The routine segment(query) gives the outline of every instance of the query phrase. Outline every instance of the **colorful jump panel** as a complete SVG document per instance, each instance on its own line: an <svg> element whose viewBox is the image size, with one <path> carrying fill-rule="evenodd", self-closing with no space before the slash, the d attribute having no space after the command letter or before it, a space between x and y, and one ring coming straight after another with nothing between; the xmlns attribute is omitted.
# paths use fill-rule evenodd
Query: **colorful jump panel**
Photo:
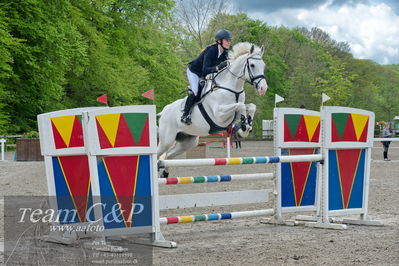
<svg viewBox="0 0 399 266"><path fill-rule="evenodd" d="M284 114L284 142L319 142L320 130L320 116L309 115L299 114Z"/></svg>
<svg viewBox="0 0 399 266"><path fill-rule="evenodd" d="M329 210L335 210L355 208L363 208L363 202L366 156L365 158L366 149L344 149L342 150L329 150L328 194Z"/></svg>
<svg viewBox="0 0 399 266"><path fill-rule="evenodd" d="M281 168L281 179L282 207L288 207L311 206L315 204L317 169L317 162L292 162L290 163L282 163ZM299 155L318 154L320 150L313 148L302 148L298 149L282 149L281 154L284 155Z"/></svg>
<svg viewBox="0 0 399 266"><path fill-rule="evenodd" d="M369 116L364 114L338 113L332 113L331 116L332 127L331 128L331 142L367 142L368 126L369 120Z"/></svg>
<svg viewBox="0 0 399 266"><path fill-rule="evenodd" d="M111 114L96 115L96 122L100 145L101 149L128 147L147 147L150 145L149 138L149 118L147 113L115 113Z"/></svg>
<svg viewBox="0 0 399 266"><path fill-rule="evenodd" d="M76 147L84 147L84 142L82 124L82 115L69 115L65 116L54 117L50 119L54 141L55 147L57 149L62 149Z"/></svg>
<svg viewBox="0 0 399 266"><path fill-rule="evenodd" d="M104 224L106 229L148 226L152 226L151 190L151 168L149 155L143 155L139 156L104 156L98 163L98 171L101 196L101 202L103 206ZM110 215L113 219L108 219Z"/></svg>

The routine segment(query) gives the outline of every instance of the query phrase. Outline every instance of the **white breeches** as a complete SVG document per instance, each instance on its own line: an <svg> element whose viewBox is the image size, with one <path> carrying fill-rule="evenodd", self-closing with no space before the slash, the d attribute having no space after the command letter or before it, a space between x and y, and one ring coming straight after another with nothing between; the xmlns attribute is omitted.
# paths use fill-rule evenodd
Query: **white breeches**
<svg viewBox="0 0 399 266"><path fill-rule="evenodd" d="M187 68L187 77L190 84L190 88L194 94L194 95L198 96L197 95L199 84L199 78L195 73L191 72L189 68Z"/></svg>

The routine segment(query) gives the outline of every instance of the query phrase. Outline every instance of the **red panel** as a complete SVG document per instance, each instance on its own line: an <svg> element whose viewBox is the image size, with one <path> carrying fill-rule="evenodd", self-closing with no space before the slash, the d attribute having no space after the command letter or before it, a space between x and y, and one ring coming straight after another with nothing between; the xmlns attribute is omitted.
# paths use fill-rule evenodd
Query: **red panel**
<svg viewBox="0 0 399 266"><path fill-rule="evenodd" d="M317 142L315 143L319 142L320 134L320 123L319 123L311 140L311 142Z"/></svg>
<svg viewBox="0 0 399 266"><path fill-rule="evenodd" d="M350 115L349 114L348 119L345 128L342 138L342 141L352 141L357 142L356 134L353 123L352 116Z"/></svg>
<svg viewBox="0 0 399 266"><path fill-rule="evenodd" d="M330 129L332 130L331 133L331 141L333 142L337 142L341 141L341 137L340 139L336 126L334 119L331 119L332 128Z"/></svg>
<svg viewBox="0 0 399 266"><path fill-rule="evenodd" d="M105 133L102 128L100 124L96 118L96 122L98 134L100 146L101 149L113 148Z"/></svg>
<svg viewBox="0 0 399 266"><path fill-rule="evenodd" d="M80 155L76 156L62 156L58 157L67 183L72 197L73 197L76 208L81 221L85 220L86 211L89 192L90 180L90 175L89 168L88 159L86 155Z"/></svg>
<svg viewBox="0 0 399 266"><path fill-rule="evenodd" d="M57 129L52 121L51 122L53 134L55 146L56 149L68 148L67 147L66 143L65 143Z"/></svg>
<svg viewBox="0 0 399 266"><path fill-rule="evenodd" d="M337 150L337 154L338 168L340 176L341 187L343 204L344 204L344 208L348 208L349 200L358 164L361 151L361 149L352 149L346 150Z"/></svg>
<svg viewBox="0 0 399 266"><path fill-rule="evenodd" d="M361 136L359 140L359 142L367 142L367 140L368 126L369 120L367 120L367 122Z"/></svg>
<svg viewBox="0 0 399 266"><path fill-rule="evenodd" d="M309 139L307 131L306 126L304 119L304 116L302 115L299 122L297 130L293 139L293 141L309 142Z"/></svg>
<svg viewBox="0 0 399 266"><path fill-rule="evenodd" d="M75 116L74 123L70 140L69 147L83 147L84 145L84 141L82 125L79 120L77 116Z"/></svg>
<svg viewBox="0 0 399 266"><path fill-rule="evenodd" d="M134 140L129 128L123 115L120 116L120 117L117 134L116 136L115 147L128 147L137 146L135 141Z"/></svg>
<svg viewBox="0 0 399 266"><path fill-rule="evenodd" d="M306 183L308 178L309 172L311 165L312 162L292 162L291 165L292 173L293 177L293 181L295 192L296 206L300 206L305 186L306 188ZM290 155L303 155L314 154L314 149L309 149L303 148L305 149L290 149L289 151Z"/></svg>
<svg viewBox="0 0 399 266"><path fill-rule="evenodd" d="M130 214L131 216L132 207L136 186L137 171L138 161L139 156L117 156L113 157L104 157L104 159L114 191L115 191L118 201L121 205L121 209L127 226L130 227L131 223Z"/></svg>
<svg viewBox="0 0 399 266"><path fill-rule="evenodd" d="M149 116L147 116L141 136L140 140L139 141L138 146L143 146L148 147L150 146L149 135Z"/></svg>

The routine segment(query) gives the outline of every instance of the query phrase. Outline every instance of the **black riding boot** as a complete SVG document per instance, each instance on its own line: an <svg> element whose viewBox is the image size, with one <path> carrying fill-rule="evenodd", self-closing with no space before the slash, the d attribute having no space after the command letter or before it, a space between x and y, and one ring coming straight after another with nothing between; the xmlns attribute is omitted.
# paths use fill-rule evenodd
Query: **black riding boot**
<svg viewBox="0 0 399 266"><path fill-rule="evenodd" d="M181 118L181 122L186 124L189 125L192 123L190 115L190 111L192 107L195 102L196 96L192 93L190 93L187 98L186 100L184 109L183 114Z"/></svg>

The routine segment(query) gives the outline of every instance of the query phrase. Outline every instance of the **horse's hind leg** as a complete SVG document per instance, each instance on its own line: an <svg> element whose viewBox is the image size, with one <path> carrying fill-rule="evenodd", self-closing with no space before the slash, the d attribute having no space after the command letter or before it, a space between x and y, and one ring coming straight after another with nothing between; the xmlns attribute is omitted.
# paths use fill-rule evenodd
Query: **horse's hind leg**
<svg viewBox="0 0 399 266"><path fill-rule="evenodd" d="M199 137L195 136L187 136L181 141L177 141L176 144L167 154L168 159L174 158L175 157L196 146L197 146ZM169 175L169 169L165 167L163 171L162 170L161 178L167 178Z"/></svg>
<svg viewBox="0 0 399 266"><path fill-rule="evenodd" d="M181 141L177 141L175 146L168 152L168 158L173 158L187 151L196 146L197 146L199 138L198 136L187 136Z"/></svg>

